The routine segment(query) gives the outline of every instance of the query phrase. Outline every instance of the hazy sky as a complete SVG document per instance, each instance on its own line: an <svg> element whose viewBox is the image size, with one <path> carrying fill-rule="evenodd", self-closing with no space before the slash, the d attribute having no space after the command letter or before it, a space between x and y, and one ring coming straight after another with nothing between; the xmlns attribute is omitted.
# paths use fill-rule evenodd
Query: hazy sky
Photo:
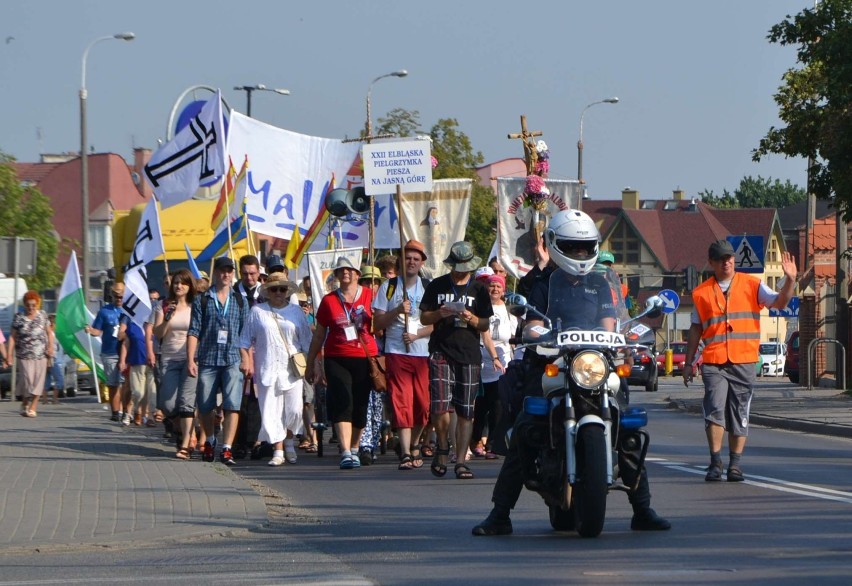
<svg viewBox="0 0 852 586"><path fill-rule="evenodd" d="M290 89L290 97L255 91L251 115L276 126L321 137L355 136L365 123L365 95L373 78L404 67L409 77L384 79L372 86L373 121L396 107L419 111L425 131L441 118L455 118L487 162L523 155L519 141L507 141L506 134L520 130L519 115L526 114L530 130L542 130L551 151L551 178L576 178L579 117L586 104L615 95L621 103L596 105L584 115L584 176L594 199L618 198L626 185L639 190L643 198L666 198L678 187L691 196L704 189L734 189L744 175L763 175L805 185L805 161L774 156L756 165L749 154L770 126L779 124L773 97L785 69L796 66L794 50L766 42L769 27L813 4L812 0L610 1L545 0L526 2L504 0L248 1L3 0L0 11L0 149L22 161L38 161L38 154L80 150L79 94L83 51L94 38L128 30L138 37L130 43L114 40L99 43L90 51L87 70L89 142L97 152L114 151L131 161L133 146L156 148L176 99L188 87L198 84L220 87L228 104L245 113L246 95L232 87L257 84Z"/></svg>

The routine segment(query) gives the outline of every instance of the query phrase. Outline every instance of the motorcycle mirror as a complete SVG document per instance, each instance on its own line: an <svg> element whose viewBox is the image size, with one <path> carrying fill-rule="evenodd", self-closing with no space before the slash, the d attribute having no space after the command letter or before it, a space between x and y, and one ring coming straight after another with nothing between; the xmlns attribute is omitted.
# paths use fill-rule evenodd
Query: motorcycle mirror
<svg viewBox="0 0 852 586"><path fill-rule="evenodd" d="M664 302L662 298L656 295L648 298L645 303L645 315L649 317L657 317L662 314L662 310L664 306Z"/></svg>

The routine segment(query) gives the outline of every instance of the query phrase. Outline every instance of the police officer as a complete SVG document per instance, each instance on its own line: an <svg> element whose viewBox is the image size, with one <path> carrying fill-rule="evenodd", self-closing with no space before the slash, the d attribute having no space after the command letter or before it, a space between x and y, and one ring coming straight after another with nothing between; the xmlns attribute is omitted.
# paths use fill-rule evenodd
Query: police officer
<svg viewBox="0 0 852 586"><path fill-rule="evenodd" d="M610 331L615 329L616 315L612 294L608 283L604 277L592 271L598 256L599 233L592 219L585 213L575 210L565 210L554 215L545 233L545 242L550 258L558 267L549 278L536 280L530 292L529 303L550 318L554 324L561 319L561 327L577 327L583 329L603 328ZM477 536L507 535L513 533L510 512L518 500L523 484L524 461L531 456L518 440L519 434L513 432L508 451L492 494L493 509L485 520L473 528L472 533ZM628 453L619 445L619 466L625 486L634 486L639 475L638 489L627 493L634 512L630 527L634 530L668 530L671 524L650 508L650 492L645 468L638 469L638 454ZM525 360L529 365L526 388L537 388L540 395L540 383L544 365L533 351L528 351ZM543 325L542 321L529 320L531 325ZM516 429L523 419L522 414L516 422ZM552 287L554 295L549 295Z"/></svg>

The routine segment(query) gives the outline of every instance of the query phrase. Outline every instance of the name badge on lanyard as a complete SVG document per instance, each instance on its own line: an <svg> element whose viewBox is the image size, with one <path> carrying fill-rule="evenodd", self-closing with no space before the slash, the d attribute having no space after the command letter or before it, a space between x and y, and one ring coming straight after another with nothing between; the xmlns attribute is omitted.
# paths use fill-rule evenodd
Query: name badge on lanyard
<svg viewBox="0 0 852 586"><path fill-rule="evenodd" d="M229 294L223 307L220 311L220 306L217 293L213 295L215 306L216 306L219 329L217 333L217 344L228 344L228 331L226 328L227 324L226 317L232 295Z"/></svg>
<svg viewBox="0 0 852 586"><path fill-rule="evenodd" d="M354 325L349 325L343 328L344 334L347 341L353 341L357 339L356 329Z"/></svg>

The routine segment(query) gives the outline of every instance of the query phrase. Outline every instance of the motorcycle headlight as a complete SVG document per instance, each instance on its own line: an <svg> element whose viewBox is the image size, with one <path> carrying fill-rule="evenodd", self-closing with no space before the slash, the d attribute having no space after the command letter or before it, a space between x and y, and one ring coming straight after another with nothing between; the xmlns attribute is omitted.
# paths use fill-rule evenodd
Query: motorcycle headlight
<svg viewBox="0 0 852 586"><path fill-rule="evenodd" d="M578 386L588 389L594 389L601 385L606 379L609 374L609 367L605 358L601 353L594 351L583 351L578 354L572 359L571 366L571 377Z"/></svg>

